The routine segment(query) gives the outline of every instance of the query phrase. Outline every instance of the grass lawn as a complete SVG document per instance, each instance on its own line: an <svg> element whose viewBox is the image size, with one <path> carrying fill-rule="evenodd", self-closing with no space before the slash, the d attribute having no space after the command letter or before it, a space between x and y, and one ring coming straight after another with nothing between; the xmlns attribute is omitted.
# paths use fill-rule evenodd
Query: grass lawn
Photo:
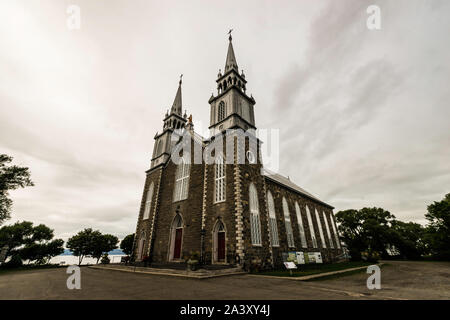
<svg viewBox="0 0 450 320"><path fill-rule="evenodd" d="M342 270L347 269L366 266L371 265L375 263L363 262L357 261L359 262L346 262L330 264L318 264L298 265L298 269L292 271L292 276L295 277L306 276L316 274ZM276 270L272 271L266 271L253 274L261 275L265 275L287 277L291 277L289 270Z"/></svg>
<svg viewBox="0 0 450 320"><path fill-rule="evenodd" d="M347 276L360 273L365 273L366 271L366 269L361 269L357 270L349 271L337 274L320 277L307 280L305 280L309 282L312 281L320 281L336 279L338 278ZM390 266L389 264L383 263L384 264L380 266L380 269L384 270L383 269Z"/></svg>

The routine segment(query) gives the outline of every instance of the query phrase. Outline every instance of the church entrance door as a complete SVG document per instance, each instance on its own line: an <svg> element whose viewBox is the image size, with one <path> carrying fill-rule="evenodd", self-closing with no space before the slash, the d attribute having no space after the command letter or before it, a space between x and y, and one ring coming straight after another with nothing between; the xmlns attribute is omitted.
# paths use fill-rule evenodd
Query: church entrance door
<svg viewBox="0 0 450 320"><path fill-rule="evenodd" d="M176 231L175 237L174 250L173 259L180 259L181 255L181 250L182 232L183 228L177 228Z"/></svg>
<svg viewBox="0 0 450 320"><path fill-rule="evenodd" d="M225 232L222 231L217 233L218 239L218 247L217 258L218 262L224 262L225 260Z"/></svg>

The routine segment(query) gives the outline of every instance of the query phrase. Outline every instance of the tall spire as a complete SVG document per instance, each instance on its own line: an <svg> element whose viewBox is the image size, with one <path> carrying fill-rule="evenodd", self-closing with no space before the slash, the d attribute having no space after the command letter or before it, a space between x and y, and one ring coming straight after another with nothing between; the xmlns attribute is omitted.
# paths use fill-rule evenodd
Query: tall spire
<svg viewBox="0 0 450 320"><path fill-rule="evenodd" d="M182 73L180 77L178 89L176 95L171 109L171 113L175 113L181 116L182 116L182 94L181 90L182 78Z"/></svg>
<svg viewBox="0 0 450 320"><path fill-rule="evenodd" d="M232 38L231 33L232 29L231 29L228 34L229 34L229 43L225 67L224 72L225 73L234 68L237 72L238 71L238 67L235 56L232 43Z"/></svg>

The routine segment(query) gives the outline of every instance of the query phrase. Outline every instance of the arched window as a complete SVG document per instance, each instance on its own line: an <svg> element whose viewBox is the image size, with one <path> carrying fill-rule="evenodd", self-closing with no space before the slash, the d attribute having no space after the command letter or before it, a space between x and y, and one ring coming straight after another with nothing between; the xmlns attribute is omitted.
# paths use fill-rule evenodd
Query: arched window
<svg viewBox="0 0 450 320"><path fill-rule="evenodd" d="M188 188L190 169L190 165L183 159L185 158L181 158L180 162L182 163L178 164L175 178L174 198L174 202L182 200L187 199L188 195Z"/></svg>
<svg viewBox="0 0 450 320"><path fill-rule="evenodd" d="M250 199L249 203L250 207L250 218L251 236L251 240L253 245L261 245L261 228L259 210L259 206L257 193L255 185L251 182L249 189L249 197Z"/></svg>
<svg viewBox="0 0 450 320"><path fill-rule="evenodd" d="M279 246L279 240L277 226L275 209L273 197L270 191L268 191L267 194L267 198L269 214L269 222L271 238L272 242L272 246Z"/></svg>
<svg viewBox="0 0 450 320"><path fill-rule="evenodd" d="M145 231L142 231L141 234L138 244L138 249L137 256L140 261L143 258L145 243L146 236Z"/></svg>
<svg viewBox="0 0 450 320"><path fill-rule="evenodd" d="M307 243L304 228L301 213L300 208L297 202L295 202L295 206L296 214L299 230L300 237L302 246L303 248L307 248Z"/></svg>
<svg viewBox="0 0 450 320"><path fill-rule="evenodd" d="M225 104L222 100L219 104L218 109L218 122L222 121L225 117L226 113L225 106Z"/></svg>
<svg viewBox="0 0 450 320"><path fill-rule="evenodd" d="M339 249L341 248L340 243L339 236L337 231L336 222L332 213L331 212L330 217L332 226L335 237L336 243L337 248Z"/></svg>
<svg viewBox="0 0 450 320"><path fill-rule="evenodd" d="M181 214L177 214L174 219L173 222L172 227L175 229L182 228L183 226L183 221L181 216L179 215Z"/></svg>
<svg viewBox="0 0 450 320"><path fill-rule="evenodd" d="M146 202L145 203L145 207L144 211L143 220L148 219L150 215L151 206L152 202L154 188L154 184L155 183L151 182L150 186L147 192Z"/></svg>
<svg viewBox="0 0 450 320"><path fill-rule="evenodd" d="M323 228L321 222L317 209L315 209L315 214L317 222L317 224L319 229L319 233L323 249L324 248L326 248L326 245L323 232Z"/></svg>
<svg viewBox="0 0 450 320"><path fill-rule="evenodd" d="M162 152L162 147L163 145L162 140L160 140L158 141L157 150L157 154L156 154L157 156L161 154Z"/></svg>
<svg viewBox="0 0 450 320"><path fill-rule="evenodd" d="M215 169L215 202L218 202L225 201L225 193L226 189L225 180L225 169L224 160L222 155L218 155L216 158Z"/></svg>
<svg viewBox="0 0 450 320"><path fill-rule="evenodd" d="M312 222L312 219L309 208L306 204L306 210L308 223L311 237L313 246L313 248L317 248L317 239L316 241L314 226Z"/></svg>
<svg viewBox="0 0 450 320"><path fill-rule="evenodd" d="M225 232L225 228L222 222L220 221L219 220L216 224L216 226L215 230L218 232Z"/></svg>
<svg viewBox="0 0 450 320"><path fill-rule="evenodd" d="M334 250L334 245L332 239L328 222L327 216L325 211L322 211L323 219L324 217L325 227L327 232L328 240L329 240L330 248L333 248Z"/></svg>
<svg viewBox="0 0 450 320"><path fill-rule="evenodd" d="M288 204L285 198L283 197L282 203L283 207L283 211L285 220L286 233L287 237L288 247L295 247L292 228L290 217L290 214L288 206Z"/></svg>

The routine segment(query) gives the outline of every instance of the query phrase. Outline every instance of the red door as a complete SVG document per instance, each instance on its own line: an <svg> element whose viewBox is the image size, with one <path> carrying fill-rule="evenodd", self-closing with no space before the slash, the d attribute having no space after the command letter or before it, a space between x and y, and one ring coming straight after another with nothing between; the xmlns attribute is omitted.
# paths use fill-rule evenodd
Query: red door
<svg viewBox="0 0 450 320"><path fill-rule="evenodd" d="M225 261L225 232L218 232L218 258L217 256L218 261Z"/></svg>
<svg viewBox="0 0 450 320"><path fill-rule="evenodd" d="M176 229L175 241L174 250L174 254L173 258L176 259L180 259L181 254L181 250L182 232L182 228L178 228L180 229Z"/></svg>

